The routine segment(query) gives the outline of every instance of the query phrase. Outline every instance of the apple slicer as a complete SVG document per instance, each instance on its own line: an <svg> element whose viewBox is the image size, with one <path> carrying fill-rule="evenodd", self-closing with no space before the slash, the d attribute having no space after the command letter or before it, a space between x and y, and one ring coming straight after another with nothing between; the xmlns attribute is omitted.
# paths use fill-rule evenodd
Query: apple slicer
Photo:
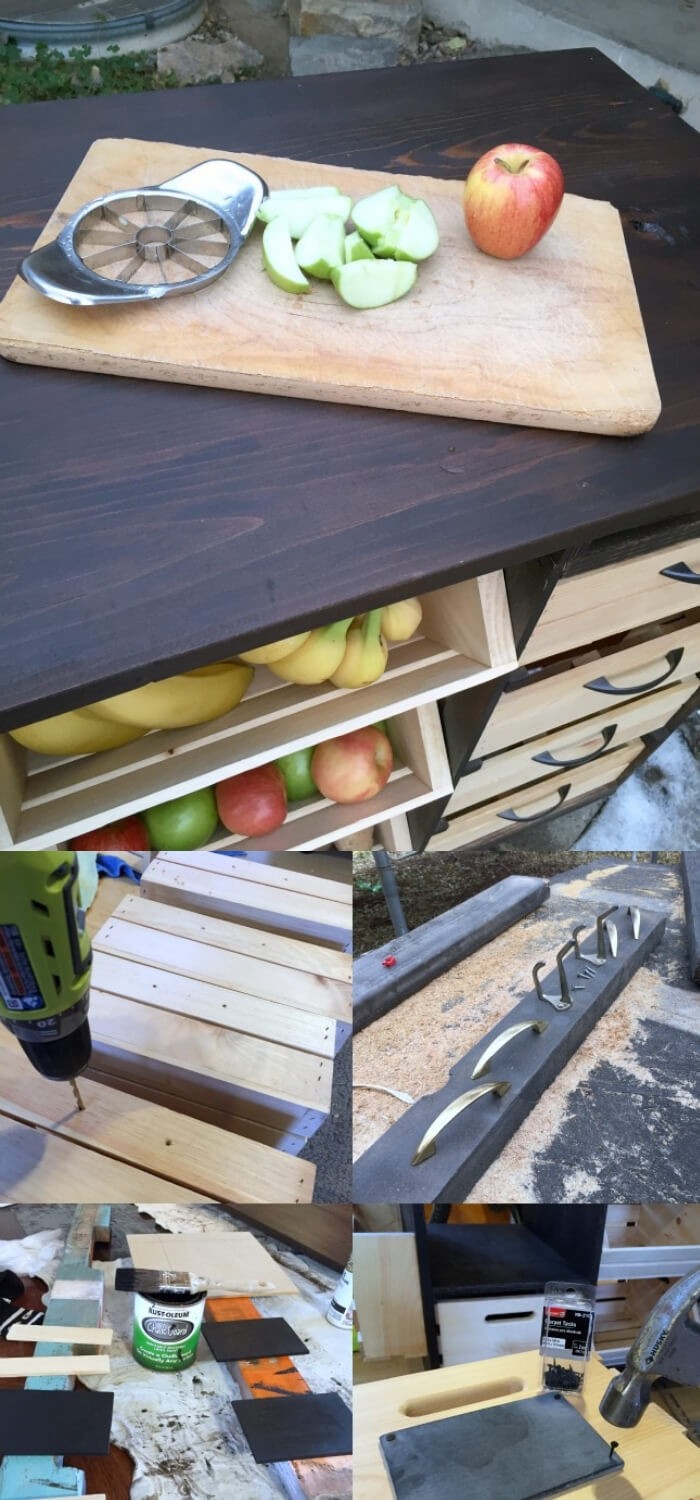
<svg viewBox="0 0 700 1500"><path fill-rule="evenodd" d="M195 291L215 280L228 269L249 233L268 188L256 173L235 162L214 158L159 185L110 193L83 206L69 219L56 239L32 252L21 264L20 274L30 286L52 300L75 306L96 306L151 301Z"/></svg>

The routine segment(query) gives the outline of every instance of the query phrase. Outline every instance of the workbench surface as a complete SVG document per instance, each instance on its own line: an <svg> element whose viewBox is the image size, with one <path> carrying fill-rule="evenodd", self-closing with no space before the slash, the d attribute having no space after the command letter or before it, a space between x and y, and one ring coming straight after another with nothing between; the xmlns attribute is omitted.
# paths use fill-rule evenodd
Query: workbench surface
<svg viewBox="0 0 700 1500"><path fill-rule="evenodd" d="M354 1478L356 1494L363 1500L393 1500L392 1489L381 1458L378 1440L384 1433L453 1415L459 1411L537 1395L539 1387L539 1353L532 1352L408 1375L356 1387L354 1395ZM576 1500L697 1500L700 1493L700 1451L688 1441L680 1425L653 1403L636 1429L622 1431L611 1426L599 1415L598 1406L612 1374L594 1357L588 1372L585 1395L573 1403L606 1441L617 1441L625 1466L622 1473L576 1490ZM408 1403L417 1410L415 1416L405 1415Z"/></svg>
<svg viewBox="0 0 700 1500"><path fill-rule="evenodd" d="M622 218L663 407L658 427L640 439L614 439L26 367L0 361L2 448L3 622L0 631L0 728L10 728L326 621L573 544L698 510L700 353L694 331L700 321L693 255L700 219L696 185L700 136L601 54L587 49L371 73L321 76L16 106L2 112L6 146L0 165L0 290L6 289L94 138L128 136L461 179L493 141L524 139L557 155L572 193L613 201Z"/></svg>
<svg viewBox="0 0 700 1500"><path fill-rule="evenodd" d="M538 958L551 962L576 922L594 923L595 914L624 896L668 913L664 939L572 1057L468 1196L473 1202L596 1202L695 1201L700 1198L700 1163L697 1150L697 1112L700 1105L700 1010L697 986L691 981L679 866L625 862L607 854L551 880L551 896L543 906L354 1038L354 1143L356 1158L410 1107L384 1094L358 1088L359 1084L382 1083L418 1098L443 1086L454 1064L532 987L531 970Z"/></svg>

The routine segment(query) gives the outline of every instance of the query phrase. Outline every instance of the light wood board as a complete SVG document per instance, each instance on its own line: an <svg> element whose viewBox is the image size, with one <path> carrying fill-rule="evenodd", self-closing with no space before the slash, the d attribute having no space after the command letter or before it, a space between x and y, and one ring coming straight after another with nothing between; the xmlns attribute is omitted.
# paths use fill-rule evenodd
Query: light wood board
<svg viewBox="0 0 700 1500"><path fill-rule="evenodd" d="M256 1296L284 1294L296 1295L297 1289L291 1279L253 1234L246 1231L234 1231L222 1233L211 1232L168 1234L133 1234L126 1236L135 1269L157 1271L163 1269L190 1273L219 1283L261 1281L271 1283L267 1290L256 1292Z"/></svg>
<svg viewBox="0 0 700 1500"><path fill-rule="evenodd" d="M109 1356L103 1355L45 1356L41 1355L0 1358L0 1380L19 1378L33 1378L43 1376L67 1376L108 1375L111 1369Z"/></svg>
<svg viewBox="0 0 700 1500"><path fill-rule="evenodd" d="M0 351L16 361L172 381L539 426L626 435L647 431L658 419L660 403L618 212L612 205L567 194L552 229L529 256L503 262L478 252L464 228L461 204L462 181L369 171L136 140L95 140L37 244L53 239L71 213L107 192L158 183L213 156L229 156L258 171L272 188L333 183L356 199L394 182L410 194L426 198L439 224L439 251L421 267L413 292L390 307L358 313L342 304L330 284L314 283L309 295L291 296L274 287L261 270L260 229L256 229L228 272L210 287L151 306L95 309L69 308L43 298L17 278L0 308Z"/></svg>
<svg viewBox="0 0 700 1500"><path fill-rule="evenodd" d="M79 1083L86 1109L78 1111L68 1086L44 1082L38 1087L36 1075L5 1028L0 1028L0 1114L80 1145L132 1167L152 1171L180 1187L226 1202L311 1201L316 1168L264 1145L88 1079Z"/></svg>
<svg viewBox="0 0 700 1500"><path fill-rule="evenodd" d="M364 1500L392 1500L393 1490L380 1454L379 1439L383 1434L479 1407L535 1396L540 1388L540 1355L530 1352L359 1385L354 1392L354 1481L356 1494ZM621 1473L606 1477L605 1483L585 1485L576 1491L577 1500L604 1500L642 1500L697 1500L700 1495L700 1468L698 1452L688 1440L679 1424L652 1404L638 1427L622 1432L606 1423L597 1409L612 1374L594 1357L588 1371L585 1393L576 1403L589 1424L608 1441L618 1440L625 1467Z"/></svg>
<svg viewBox="0 0 700 1500"><path fill-rule="evenodd" d="M164 852L150 864L142 879L141 889L143 896L164 900L169 904L184 904L189 909L254 925L267 931L342 945L344 937L352 932L352 891L337 884L245 860L205 853L196 853L185 856ZM323 888L332 885L334 893L329 896Z"/></svg>
<svg viewBox="0 0 700 1500"><path fill-rule="evenodd" d="M427 1351L415 1237L412 1233L361 1233L354 1236L354 1285L358 1322L363 1341L363 1353L366 1360L389 1358L393 1356L414 1357L425 1355Z"/></svg>
<svg viewBox="0 0 700 1500"><path fill-rule="evenodd" d="M211 1200L153 1174L110 1159L84 1147L0 1115L0 1195L4 1199L29 1203L84 1203L140 1201L154 1203L205 1203Z"/></svg>
<svg viewBox="0 0 700 1500"><path fill-rule="evenodd" d="M47 1343L98 1346L109 1346L113 1343L114 1331L111 1327L92 1328L57 1325L44 1323L31 1325L21 1324L13 1324L5 1330L5 1338L10 1341L26 1343Z"/></svg>

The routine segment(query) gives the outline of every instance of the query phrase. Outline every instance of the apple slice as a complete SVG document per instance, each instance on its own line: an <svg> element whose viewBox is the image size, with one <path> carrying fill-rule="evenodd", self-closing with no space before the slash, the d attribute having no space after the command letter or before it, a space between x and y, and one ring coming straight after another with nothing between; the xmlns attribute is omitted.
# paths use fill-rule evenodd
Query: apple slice
<svg viewBox="0 0 700 1500"><path fill-rule="evenodd" d="M434 253L439 243L439 231L431 210L423 200L406 195L397 186L391 186L356 203L352 215L354 224L362 237L369 243L375 254L405 261L421 262Z"/></svg>
<svg viewBox="0 0 700 1500"><path fill-rule="evenodd" d="M305 293L310 291L310 284L298 264L289 230L283 218L279 217L272 220L265 228L262 240L263 262L265 270L272 281L282 290L292 293Z"/></svg>
<svg viewBox="0 0 700 1500"><path fill-rule="evenodd" d="M383 306L401 298L413 287L418 272L415 263L404 261L361 259L344 265L331 273L332 282L342 299L351 307L363 310Z"/></svg>
<svg viewBox="0 0 700 1500"><path fill-rule="evenodd" d="M293 240L301 238L314 219L322 213L326 213L338 217L344 225L349 216L352 206L352 199L335 189L329 189L323 194L311 188L297 193L291 192L288 197L279 196L273 192L263 203L257 216L262 222L269 223L279 216L283 219Z"/></svg>
<svg viewBox="0 0 700 1500"><path fill-rule="evenodd" d="M296 260L303 271L319 279L330 280L332 270L344 264L345 234L344 222L338 217L325 212L315 217L296 245Z"/></svg>
<svg viewBox="0 0 700 1500"><path fill-rule="evenodd" d="M371 248L363 238L356 230L345 236L344 256L345 262L350 263L358 260L374 258Z"/></svg>

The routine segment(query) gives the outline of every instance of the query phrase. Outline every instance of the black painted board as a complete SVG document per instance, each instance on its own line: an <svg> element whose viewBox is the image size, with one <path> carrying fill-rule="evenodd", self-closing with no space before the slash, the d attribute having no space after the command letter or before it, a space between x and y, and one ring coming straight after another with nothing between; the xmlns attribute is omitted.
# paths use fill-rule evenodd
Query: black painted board
<svg viewBox="0 0 700 1500"><path fill-rule="evenodd" d="M353 1026L356 1033L387 1013L417 990L483 946L543 903L549 895L549 883L537 877L514 875L507 877L409 932L357 958L353 967ZM385 968L383 960L390 957L395 959L395 965Z"/></svg>
<svg viewBox="0 0 700 1500"><path fill-rule="evenodd" d="M418 1100L359 1159L354 1166L354 1197L361 1202L444 1202L461 1201L500 1152L636 971L661 940L665 927L665 915L642 909L639 941L624 933L621 920L618 956L597 969L582 991L575 992L572 1008L560 1012L538 999L534 988L456 1064L443 1088ZM438 1136L436 1153L416 1166L410 1164L424 1133L445 1107L476 1084L470 1075L485 1049L498 1034L518 1022L544 1019L550 1024L544 1033L526 1032L508 1044L493 1060L490 1073L479 1082L509 1082L511 1090L501 1097L491 1093L472 1104ZM541 978L544 992L559 993L556 967ZM567 959L567 971L573 978L582 963ZM590 935L585 950L592 949Z"/></svg>
<svg viewBox="0 0 700 1500"><path fill-rule="evenodd" d="M232 1362L290 1355L303 1355L308 1353L308 1348L283 1317L273 1317L249 1320L233 1320L225 1322L204 1321L202 1328L202 1333L215 1359L219 1362Z"/></svg>
<svg viewBox="0 0 700 1500"><path fill-rule="evenodd" d="M352 1451L352 1413L336 1393L318 1394L275 1397L260 1400L239 1400L231 1403L256 1462L267 1464L294 1460L349 1455Z"/></svg>
<svg viewBox="0 0 700 1500"><path fill-rule="evenodd" d="M80 1457L105 1455L109 1453L114 1394L77 1389L65 1391L18 1388L0 1391L0 1453L6 1456L38 1456L70 1453Z"/></svg>
<svg viewBox="0 0 700 1500"><path fill-rule="evenodd" d="M622 1471L623 1461L564 1397L545 1393L524 1400L509 1402L410 1427L382 1436L379 1442L396 1500L435 1500L438 1475L440 1500L506 1500L545 1500Z"/></svg>
<svg viewBox="0 0 700 1500"><path fill-rule="evenodd" d="M682 855L682 872L690 965L690 974L695 983L700 984L700 853L686 853Z"/></svg>

